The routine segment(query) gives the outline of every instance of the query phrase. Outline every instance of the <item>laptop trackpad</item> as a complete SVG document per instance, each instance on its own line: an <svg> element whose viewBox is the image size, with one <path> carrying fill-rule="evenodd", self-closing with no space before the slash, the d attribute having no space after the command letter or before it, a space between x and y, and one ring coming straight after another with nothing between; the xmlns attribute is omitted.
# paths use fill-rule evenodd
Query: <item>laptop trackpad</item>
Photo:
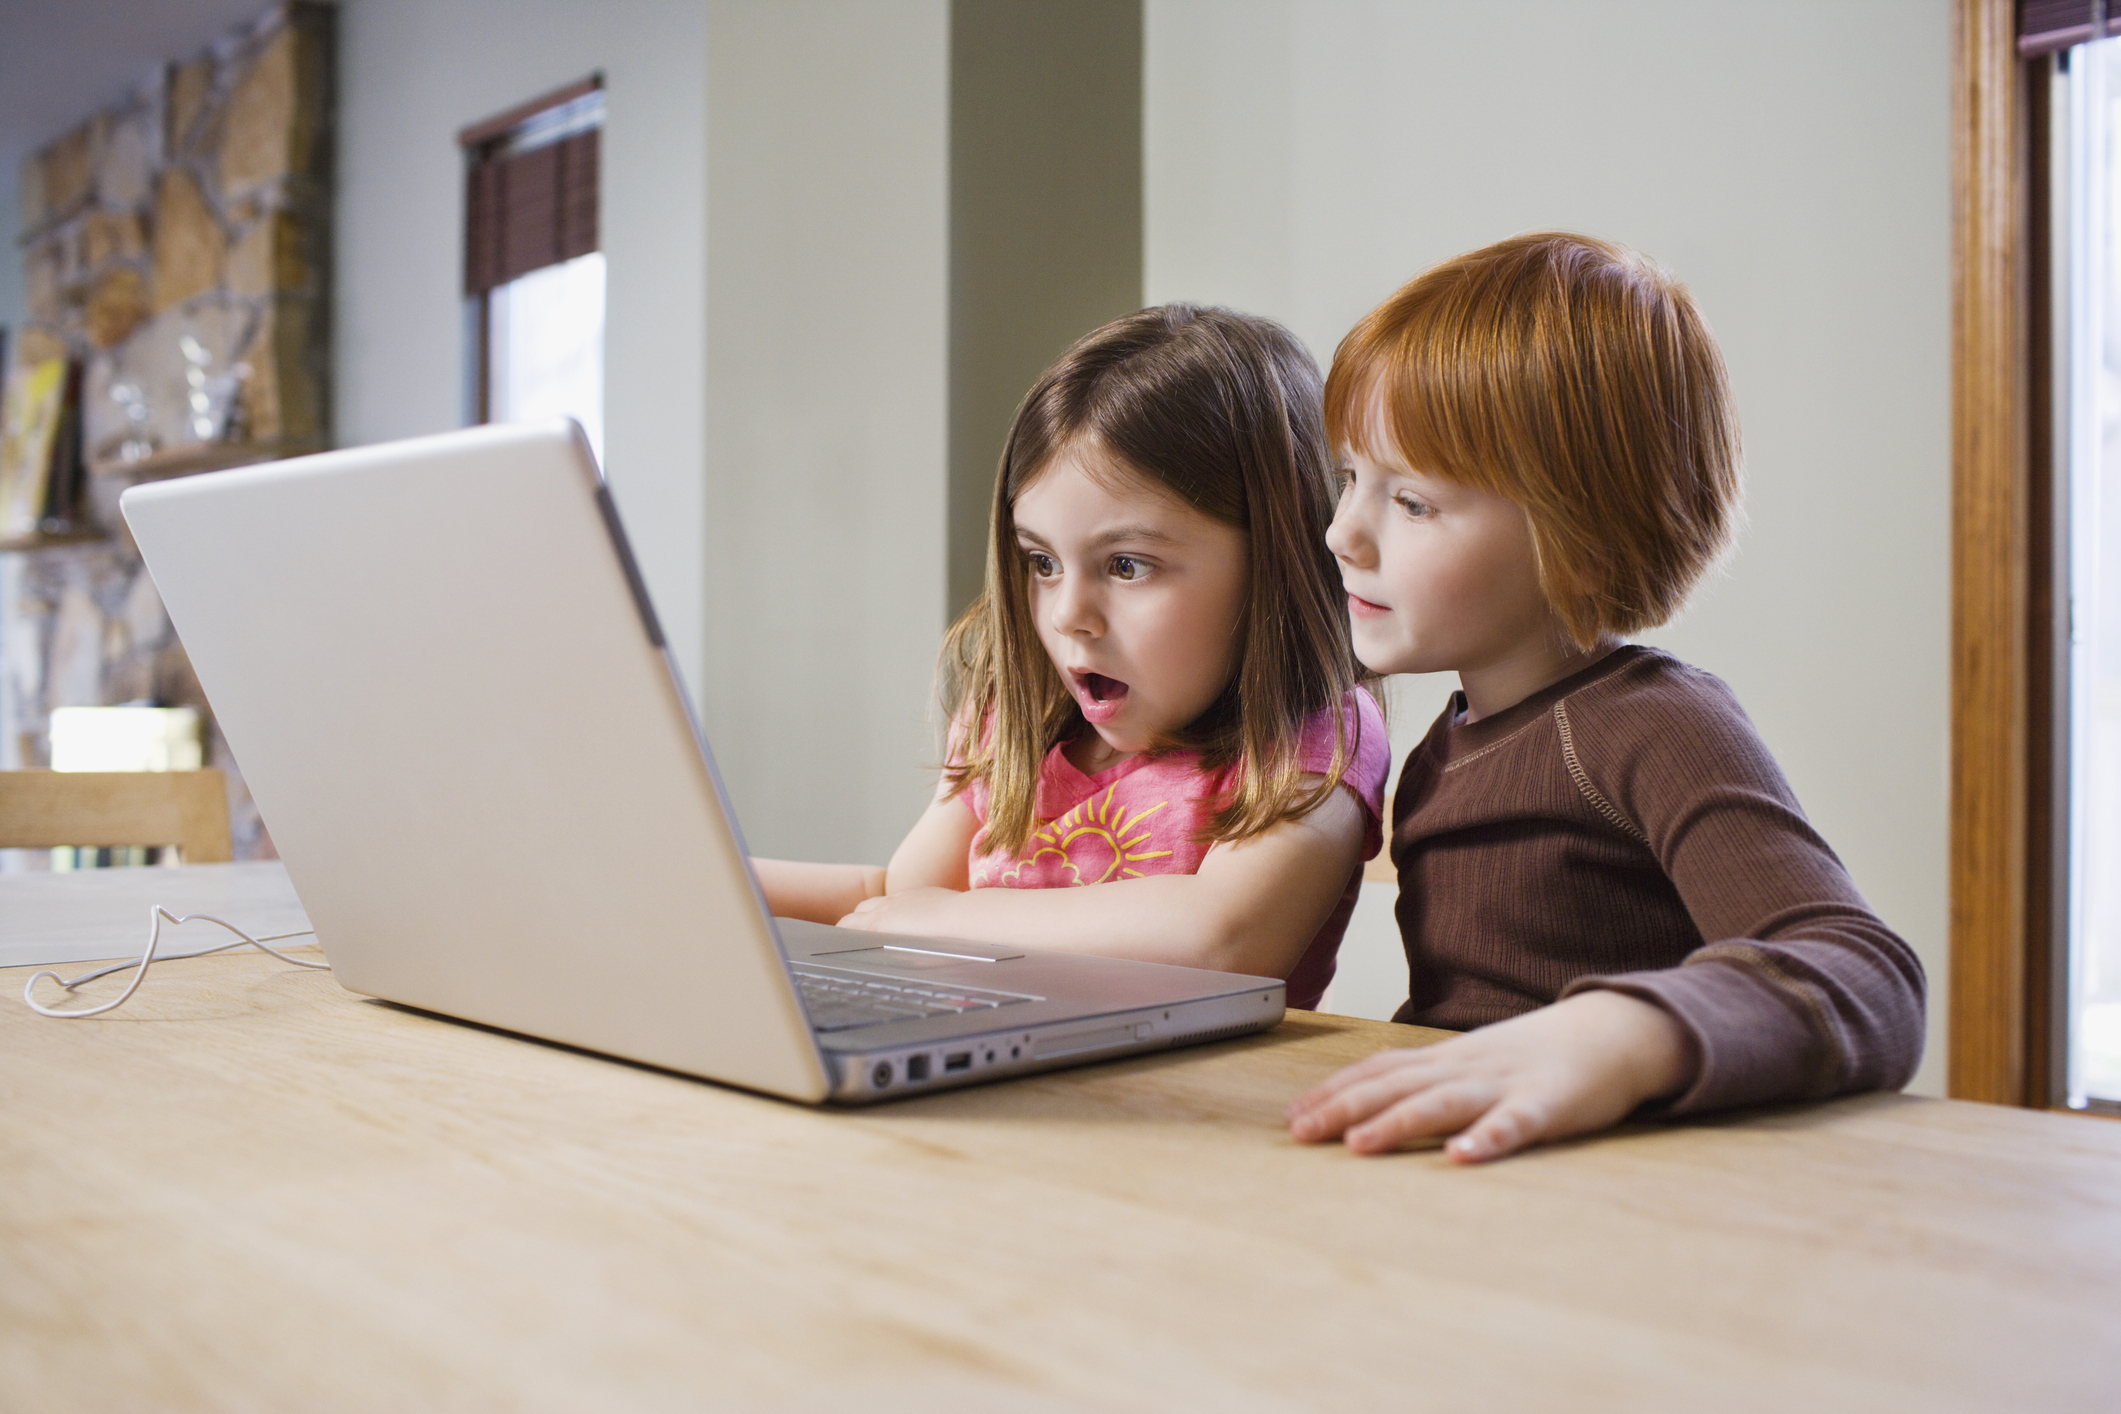
<svg viewBox="0 0 2121 1414"><path fill-rule="evenodd" d="M863 948L809 954L811 960L854 966L883 966L895 969L923 969L955 966L967 962L992 962L1020 958L1023 954L996 949L1002 956L985 953L944 951L945 944L939 942L935 947L918 947L887 944Z"/></svg>
<svg viewBox="0 0 2121 1414"><path fill-rule="evenodd" d="M889 942L869 932L782 918L775 921L791 960L898 969L940 968L969 962L980 963L1015 960L1025 957L1021 948L975 941L929 936L885 935Z"/></svg>

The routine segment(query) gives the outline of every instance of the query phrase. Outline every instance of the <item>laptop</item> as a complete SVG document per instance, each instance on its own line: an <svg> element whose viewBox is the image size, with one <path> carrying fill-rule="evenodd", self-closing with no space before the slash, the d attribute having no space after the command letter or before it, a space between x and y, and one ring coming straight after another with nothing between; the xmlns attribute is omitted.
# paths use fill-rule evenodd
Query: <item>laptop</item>
<svg viewBox="0 0 2121 1414"><path fill-rule="evenodd" d="M487 427L136 486L121 498L122 511L339 982L357 993L803 1102L863 1103L1258 1031L1283 1018L1280 980L997 944L844 930L770 916L750 869L745 844L595 461L577 426L564 421Z"/></svg>

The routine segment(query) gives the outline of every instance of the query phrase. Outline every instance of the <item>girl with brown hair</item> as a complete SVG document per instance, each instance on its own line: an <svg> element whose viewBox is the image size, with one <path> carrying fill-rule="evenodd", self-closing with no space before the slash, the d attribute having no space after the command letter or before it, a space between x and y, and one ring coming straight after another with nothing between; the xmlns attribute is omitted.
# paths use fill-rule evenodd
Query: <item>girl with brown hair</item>
<svg viewBox="0 0 2121 1414"><path fill-rule="evenodd" d="M884 869L755 861L774 912L865 929L991 940L1285 978L1291 1006L1316 1006L1360 885L1361 860L1377 851L1388 748L1382 717L1351 651L1333 558L1323 542L1335 495L1316 366L1293 336L1268 320L1178 304L1144 310L1099 328L1072 347L1025 396L1006 444L995 493L985 592L949 632L939 675L952 732L938 794Z"/></svg>

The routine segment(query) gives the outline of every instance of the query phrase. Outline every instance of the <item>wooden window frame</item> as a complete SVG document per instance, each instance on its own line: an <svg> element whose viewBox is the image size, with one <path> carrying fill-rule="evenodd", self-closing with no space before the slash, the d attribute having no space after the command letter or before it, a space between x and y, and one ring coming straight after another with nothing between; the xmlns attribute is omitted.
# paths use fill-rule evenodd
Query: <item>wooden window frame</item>
<svg viewBox="0 0 2121 1414"><path fill-rule="evenodd" d="M1957 1098L2049 1108L2061 1099L2063 909L2059 906L2061 804L2058 663L2049 190L2048 59L2020 57L2014 0L1956 0L1953 47L1953 467L1949 1093Z"/></svg>

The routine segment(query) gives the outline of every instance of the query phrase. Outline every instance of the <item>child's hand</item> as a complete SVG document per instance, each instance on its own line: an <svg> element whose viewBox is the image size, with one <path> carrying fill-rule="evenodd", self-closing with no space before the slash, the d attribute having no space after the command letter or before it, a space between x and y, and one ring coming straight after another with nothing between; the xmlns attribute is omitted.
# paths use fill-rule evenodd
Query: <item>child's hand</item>
<svg viewBox="0 0 2121 1414"><path fill-rule="evenodd" d="M1387 1152L1420 1140L1454 1134L1445 1151L1461 1163L1502 1157L1530 1145L1611 1126L1646 1101L1678 1094L1691 1083L1699 1065L1693 1042L1664 1009L1618 992L1599 990L1582 993L1541 1009L1428 1047L1385 1051L1340 1071L1295 1101L1287 1110L1291 1133L1299 1141L1314 1142L1341 1136L1348 1148L1360 1153Z"/></svg>
<svg viewBox="0 0 2121 1414"><path fill-rule="evenodd" d="M948 937L947 922L953 904L966 897L961 891L941 887L925 886L904 889L864 900L838 922L840 927L900 934L938 934Z"/></svg>

